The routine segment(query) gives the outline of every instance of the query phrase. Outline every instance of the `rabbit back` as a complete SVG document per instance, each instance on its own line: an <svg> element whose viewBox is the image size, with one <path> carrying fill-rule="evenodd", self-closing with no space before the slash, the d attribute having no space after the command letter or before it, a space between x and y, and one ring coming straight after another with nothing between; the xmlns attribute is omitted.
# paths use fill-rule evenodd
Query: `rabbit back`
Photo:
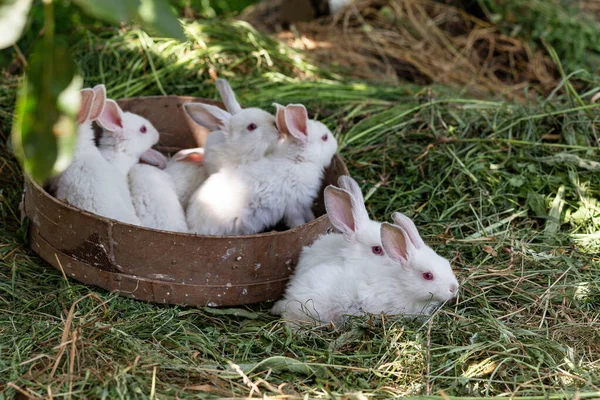
<svg viewBox="0 0 600 400"><path fill-rule="evenodd" d="M204 166L190 163L169 160L165 169L165 172L170 176L173 183L175 192L181 205L185 210L191 196L206 179L206 171Z"/></svg>
<svg viewBox="0 0 600 400"><path fill-rule="evenodd" d="M300 322L313 322L319 325L332 322L338 324L344 321L345 315L356 315L361 313L360 298L355 280L342 265L331 263L320 265L316 268L305 270L295 277L293 284L288 287L284 298L277 302L273 308L272 313L280 316L289 324Z"/></svg>
<svg viewBox="0 0 600 400"><path fill-rule="evenodd" d="M188 230L183 208L178 198L173 180L168 173L153 166L142 164L138 164L131 169L129 176L129 183L132 201L137 215L143 226L150 228L178 232L187 232Z"/></svg>

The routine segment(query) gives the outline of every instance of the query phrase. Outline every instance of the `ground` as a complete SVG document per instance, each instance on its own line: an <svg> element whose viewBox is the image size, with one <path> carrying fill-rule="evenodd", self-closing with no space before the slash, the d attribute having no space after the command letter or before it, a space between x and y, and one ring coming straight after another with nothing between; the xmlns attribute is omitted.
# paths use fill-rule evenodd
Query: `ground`
<svg viewBox="0 0 600 400"><path fill-rule="evenodd" d="M458 302L421 321L377 315L352 318L347 326L317 329L305 335L293 335L279 320L268 314L269 303L235 309L220 309L155 305L128 299L65 278L29 250L19 212L23 180L8 144L12 112L20 73L5 73L0 91L0 386L0 397L153 398L206 398L252 396L381 398L395 396L560 398L600 398L600 212L599 103L593 103L598 73L589 73L576 85L561 79L555 91L537 97L512 100L494 94L473 96L464 86L418 85L401 81L396 84L356 81L313 65L306 57L239 21L212 19L185 24L191 42L182 44L151 38L137 30L98 29L80 32L71 45L87 84L105 83L110 97L177 94L216 98L211 76L228 77L243 104L269 108L271 103L302 102L333 130L340 144L340 153L363 190L370 215L379 220L389 220L392 211L401 211L414 219L426 242L450 260L461 284Z"/></svg>

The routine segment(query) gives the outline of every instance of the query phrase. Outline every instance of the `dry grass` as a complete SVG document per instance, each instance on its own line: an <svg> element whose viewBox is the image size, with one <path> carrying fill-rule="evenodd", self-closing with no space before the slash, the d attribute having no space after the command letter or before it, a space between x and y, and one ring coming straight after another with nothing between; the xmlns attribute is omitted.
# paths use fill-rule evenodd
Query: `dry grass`
<svg viewBox="0 0 600 400"><path fill-rule="evenodd" d="M527 87L531 90L528 95L540 94L547 95L557 84L560 78L558 72L543 46L532 47L527 38L506 35L499 25L473 15L464 9L432 0L358 0L336 18L328 17L305 23L297 23L292 31L279 31L277 37L293 48L304 50L317 64L339 67L344 75L367 80L395 83L404 80L420 84L439 83L468 88L475 92L501 94L510 98L525 99L523 89ZM270 0L258 4L241 16L245 19L266 32L278 31L279 10L279 0ZM583 7L596 7L589 4Z"/></svg>

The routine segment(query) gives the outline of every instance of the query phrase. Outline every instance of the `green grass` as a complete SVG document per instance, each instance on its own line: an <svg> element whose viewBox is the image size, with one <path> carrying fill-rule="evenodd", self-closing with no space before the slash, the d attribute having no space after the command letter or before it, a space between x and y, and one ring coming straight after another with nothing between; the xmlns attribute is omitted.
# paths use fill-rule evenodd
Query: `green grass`
<svg viewBox="0 0 600 400"><path fill-rule="evenodd" d="M111 97L176 94L216 97L209 75L210 68L231 81L243 104L269 107L271 102L303 102L333 129L341 144L341 154L366 194L368 211L379 220L386 220L398 209L414 218L426 241L450 260L463 286L457 304L443 308L427 321L378 316L352 317L348 327L323 328L304 336L293 336L279 320L267 314L270 304L251 306L236 314L235 310L153 305L125 298L67 280L28 249L18 207L23 179L6 145L17 80L9 76L0 87L0 222L0 391L0 398L14 398L18 392L33 398L206 398L251 396L383 398L393 396L445 395L459 397L515 396L530 399L572 398L578 390L581 398L600 398L600 265L599 260L600 188L598 136L600 104L589 104L595 92L579 93L583 105L560 90L550 99L529 105L470 98L468 94L444 87L423 88L408 84L394 86L347 81L305 63L300 56L242 23L210 21L188 25L192 43L180 44L149 38L135 30L121 35L111 30L89 32L73 46L87 84L106 83Z"/></svg>

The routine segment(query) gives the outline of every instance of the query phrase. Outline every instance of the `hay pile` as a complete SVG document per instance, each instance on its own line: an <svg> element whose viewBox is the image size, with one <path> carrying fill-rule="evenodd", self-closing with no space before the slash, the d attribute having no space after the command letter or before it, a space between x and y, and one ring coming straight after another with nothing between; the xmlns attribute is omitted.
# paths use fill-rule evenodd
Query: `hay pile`
<svg viewBox="0 0 600 400"><path fill-rule="evenodd" d="M502 34L497 26L471 15L461 8L433 1L411 0L358 0L336 17L326 17L304 23L298 23L292 31L280 31L275 35L293 48L305 50L319 64L338 65L344 74L361 79L386 81L391 83L407 80L420 84L438 83L464 86L476 91L497 93L520 98L524 87L529 85L539 93L547 93L556 87L558 75L553 63L541 50L533 50L526 42ZM249 10L240 17L251 23L260 30L274 32L278 30L278 10L281 0L266 0Z"/></svg>

